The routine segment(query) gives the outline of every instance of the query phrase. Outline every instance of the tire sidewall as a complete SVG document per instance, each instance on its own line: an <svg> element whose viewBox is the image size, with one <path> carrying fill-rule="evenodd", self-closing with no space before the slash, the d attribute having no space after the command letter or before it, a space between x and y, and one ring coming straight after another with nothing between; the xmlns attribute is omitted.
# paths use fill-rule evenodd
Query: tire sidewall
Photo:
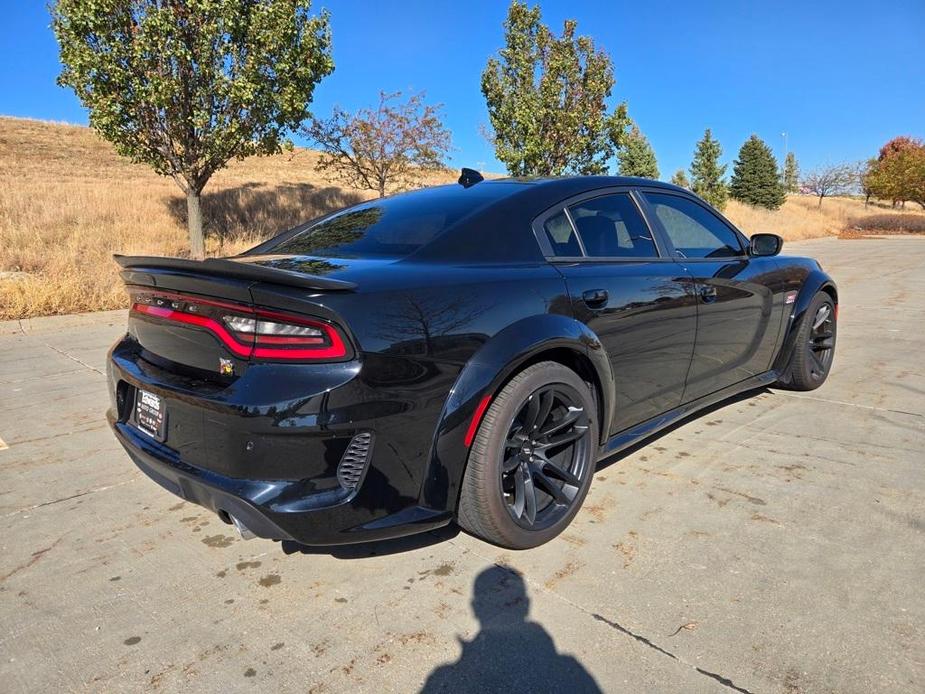
<svg viewBox="0 0 925 694"><path fill-rule="evenodd" d="M477 435L480 451L484 451L481 462L486 468L485 479L490 480L494 488L485 491L488 495L484 502L493 524L505 537L507 543L514 548L529 548L545 543L560 534L570 523L582 505L593 478L599 444L596 406L588 386L576 373L564 366L557 364L529 374L527 378L517 382L513 381L508 385L513 387L510 391L502 390L504 397L496 400L492 407L499 407L492 413L495 426L482 426ZM543 530L528 530L517 524L511 517L504 502L500 486L501 472L501 452L511 423L528 397L540 387L561 384L572 387L579 395L585 411L589 413L590 438L589 443L590 458L588 472L569 511L553 525Z"/></svg>
<svg viewBox="0 0 925 694"><path fill-rule="evenodd" d="M795 357L795 365L799 370L798 376L802 385L814 388L821 386L827 379L832 369L835 355L834 351L837 343L837 320L833 319L832 324L832 355L824 375L820 379L813 376L808 355L808 344L811 336L813 322L821 306L828 304L833 312L835 311L835 304L830 295L825 292L820 291L814 297L804 316L804 321L800 331L798 347L800 351Z"/></svg>

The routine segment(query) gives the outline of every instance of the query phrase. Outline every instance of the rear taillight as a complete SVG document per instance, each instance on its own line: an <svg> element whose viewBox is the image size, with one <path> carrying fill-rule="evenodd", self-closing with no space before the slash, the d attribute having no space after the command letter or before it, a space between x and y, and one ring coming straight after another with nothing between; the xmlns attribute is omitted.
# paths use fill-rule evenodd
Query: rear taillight
<svg viewBox="0 0 925 694"><path fill-rule="evenodd" d="M346 344L337 327L321 320L309 319L298 315L250 308L246 306L176 294L160 294L140 293L133 295L133 312L152 318L199 327L211 333L230 351L238 357L272 361L287 360L327 360L343 358L347 355Z"/></svg>

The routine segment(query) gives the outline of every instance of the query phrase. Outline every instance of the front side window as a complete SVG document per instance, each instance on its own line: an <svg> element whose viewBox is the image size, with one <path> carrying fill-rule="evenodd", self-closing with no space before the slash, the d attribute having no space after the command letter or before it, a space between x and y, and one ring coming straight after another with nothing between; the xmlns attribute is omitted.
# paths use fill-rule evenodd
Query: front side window
<svg viewBox="0 0 925 694"><path fill-rule="evenodd" d="M658 251L649 229L630 196L626 192L593 198L577 203L569 207L569 211L587 256L592 257L637 258L651 258L658 257Z"/></svg>
<svg viewBox="0 0 925 694"><path fill-rule="evenodd" d="M668 194L646 192L644 194L679 256L687 258L709 258L742 256L742 249L738 237L733 230L718 217L703 206L687 198Z"/></svg>

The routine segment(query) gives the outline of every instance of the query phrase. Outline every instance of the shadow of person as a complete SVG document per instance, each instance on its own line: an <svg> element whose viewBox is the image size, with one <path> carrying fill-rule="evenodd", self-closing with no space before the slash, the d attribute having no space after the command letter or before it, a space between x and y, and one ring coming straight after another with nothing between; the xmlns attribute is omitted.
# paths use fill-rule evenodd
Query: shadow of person
<svg viewBox="0 0 925 694"><path fill-rule="evenodd" d="M429 676L422 689L424 693L471 691L488 692L545 691L602 692L592 676L574 657L557 653L553 639L540 624L527 620L529 603L524 582L519 575L496 565L485 570L476 578L472 603L474 613L480 623L480 630L471 641L461 641L462 654L458 661L438 667Z"/></svg>

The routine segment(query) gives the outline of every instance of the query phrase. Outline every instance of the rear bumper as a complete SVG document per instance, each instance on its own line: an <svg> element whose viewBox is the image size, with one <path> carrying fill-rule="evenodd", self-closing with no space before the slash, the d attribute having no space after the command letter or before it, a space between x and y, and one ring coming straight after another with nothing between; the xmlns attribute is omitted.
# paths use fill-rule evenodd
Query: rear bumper
<svg viewBox="0 0 925 694"><path fill-rule="evenodd" d="M308 545L336 545L400 537L445 526L453 519L450 513L414 506L356 525L355 521L366 513L357 513L351 503L355 493L342 490L305 495L301 482L246 480L230 478L185 464L167 448L152 440L129 424L117 421L111 410L107 416L116 436L138 468L159 485L182 499L200 505L222 516L229 515L237 518L258 537L277 540L289 540Z"/></svg>
<svg viewBox="0 0 925 694"><path fill-rule="evenodd" d="M260 538L294 541L306 545L336 545L399 537L443 526L453 520L451 511L424 507L419 501L421 480L410 466L393 437L403 430L388 409L367 401L364 405L368 418L355 418L356 404L347 416L330 404L340 398L356 403L356 375L343 377L345 365L338 365L340 382L328 381L323 396L306 393L303 383L290 379L274 379L279 386L271 393L241 379L234 388L200 394L182 377L162 371L141 358L130 340L123 340L113 348L108 365L112 405L107 416L115 435L136 465L149 477L175 495L216 512L225 520L233 516ZM360 430L376 431L377 444L360 487L349 490L339 484L335 472L342 450L341 444ZM155 392L167 401L167 440L162 443L140 431L132 422L131 405L136 387ZM299 399L286 389L303 393Z"/></svg>

